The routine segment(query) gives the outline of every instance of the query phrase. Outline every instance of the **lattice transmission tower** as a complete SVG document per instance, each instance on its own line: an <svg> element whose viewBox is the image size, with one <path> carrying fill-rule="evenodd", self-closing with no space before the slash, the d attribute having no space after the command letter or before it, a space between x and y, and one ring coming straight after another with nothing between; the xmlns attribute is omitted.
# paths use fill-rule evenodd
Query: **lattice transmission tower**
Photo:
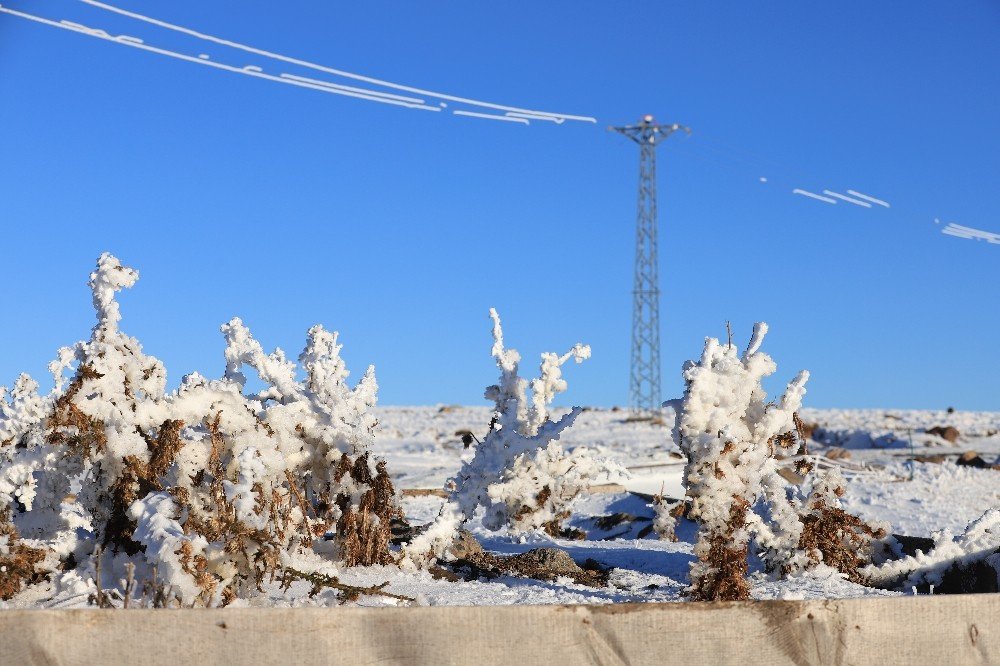
<svg viewBox="0 0 1000 666"><path fill-rule="evenodd" d="M689 129L676 124L657 124L652 115L646 115L635 125L608 128L635 141L640 147L640 165L638 195L634 276L629 405L633 411L644 412L659 409L661 404L661 385L658 250L656 176L656 147L673 133L681 129L689 133Z"/></svg>

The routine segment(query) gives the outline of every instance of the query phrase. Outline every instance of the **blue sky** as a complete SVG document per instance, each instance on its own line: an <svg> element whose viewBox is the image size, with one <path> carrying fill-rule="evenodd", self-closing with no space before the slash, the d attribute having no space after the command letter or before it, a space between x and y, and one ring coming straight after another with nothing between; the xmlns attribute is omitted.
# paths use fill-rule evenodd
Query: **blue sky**
<svg viewBox="0 0 1000 666"><path fill-rule="evenodd" d="M780 365L773 388L804 367L813 372L806 403L814 406L1000 409L1000 246L941 235L947 221L1000 233L996 185L1000 163L1000 5L993 1L880 3L310 2L122 2L125 8L257 47L392 81L516 106L594 116L598 123L516 125L374 104L213 70L0 14L0 252L5 278L0 384L27 370L47 384L45 367L58 346L86 337L94 319L85 280L100 252L111 250L143 276L123 298L124 328L166 363L172 385L192 369L218 376L224 367L219 324L240 315L264 345L299 354L307 327L318 321L340 332L354 377L375 362L384 404L481 403L482 387L494 380L487 309L498 307L509 339L533 371L539 352L589 342L595 356L565 372L571 386L562 403L613 405L626 402L637 149L605 128L650 113L694 131L659 148L664 398L680 394L680 363L699 354L704 335L723 336L729 319L741 344L757 319L772 325L765 347ZM279 73L290 68L66 0L8 0L6 7L140 37L150 44ZM891 209L831 205L791 194L793 188L863 191L892 203Z"/></svg>

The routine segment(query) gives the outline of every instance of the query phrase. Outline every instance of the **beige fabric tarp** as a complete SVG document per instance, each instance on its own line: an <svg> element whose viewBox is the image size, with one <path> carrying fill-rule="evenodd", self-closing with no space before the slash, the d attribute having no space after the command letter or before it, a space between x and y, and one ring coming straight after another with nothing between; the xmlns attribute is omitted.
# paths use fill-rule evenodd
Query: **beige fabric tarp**
<svg viewBox="0 0 1000 666"><path fill-rule="evenodd" d="M626 604L602 606L571 606L166 610L0 610L0 664L224 664L228 663L337 664L399 663L418 664L587 664L946 664L1000 663L1000 595L965 595L813 601L782 601L723 603Z"/></svg>

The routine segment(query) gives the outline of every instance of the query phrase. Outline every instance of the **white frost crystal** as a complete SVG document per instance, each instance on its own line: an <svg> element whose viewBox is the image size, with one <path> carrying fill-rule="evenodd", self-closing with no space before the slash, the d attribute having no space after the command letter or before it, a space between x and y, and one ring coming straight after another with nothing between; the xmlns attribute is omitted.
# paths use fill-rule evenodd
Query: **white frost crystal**
<svg viewBox="0 0 1000 666"><path fill-rule="evenodd" d="M224 325L226 370L223 379L209 380L195 373L186 377L177 391L166 393L166 370L158 360L143 353L139 342L118 330L121 314L115 293L136 283L139 273L105 253L89 279L97 320L90 340L60 350L50 366L56 386L48 396L39 396L36 382L23 375L10 392L0 387L0 510L10 510L23 538L66 559L71 553L79 564L90 558L95 545L104 545L109 567L135 562L137 579L154 567L184 602L218 603L221 594L255 595L264 571L274 573L284 560L299 561L314 544L337 563L339 522L346 512L356 517L344 529L379 528L387 507L395 502L387 477L369 457L376 422L372 412L378 392L373 367L351 388L336 336L319 326L311 327L300 361L306 377L300 382L295 364L279 349L268 355L239 318ZM258 395L245 395L243 367L252 367L267 387ZM374 553L387 564L388 527L382 544L364 543L366 556ZM71 481L81 488L72 497Z"/></svg>
<svg viewBox="0 0 1000 666"><path fill-rule="evenodd" d="M578 344L564 354L542 353L539 377L529 382L519 375L520 354L515 350L505 347L500 319L496 311L490 309L494 341L492 354L501 373L498 383L487 388L484 396L495 404L490 431L475 451L473 459L465 463L448 485L450 496L435 523L404 550L409 562L418 566L430 558L441 558L454 539L458 529L482 507L485 511L482 524L489 529L499 529L505 526L516 532L544 529L556 534L578 494L599 477L621 469L611 461L594 458L591 452L581 447L568 452L558 441L562 433L573 424L581 410L574 408L557 420L552 421L549 408L556 395L568 389L560 367L572 358L577 364L590 357L590 347ZM532 389L530 404L527 395L528 386Z"/></svg>
<svg viewBox="0 0 1000 666"><path fill-rule="evenodd" d="M672 403L677 414L676 437L688 460L685 471L687 495L691 502L688 515L700 523L699 539L694 552L700 559L692 565L691 580L710 578L717 573L708 561L713 539L729 534L728 548L738 551L746 547L753 535L767 549L766 558L784 564L798 557L797 549L801 526L796 509L786 497L787 483L778 475L774 451L776 437L795 431L793 415L800 406L809 374L803 370L789 383L783 396L776 402L768 402L761 380L775 372L777 366L760 348L767 330L766 323L755 324L752 340L742 356L732 344L721 344L717 338L707 338L702 356L698 362L688 361L682 369L686 387L683 399ZM762 498L770 505L770 521L764 521L753 513L753 506ZM733 518L745 510L747 519Z"/></svg>
<svg viewBox="0 0 1000 666"><path fill-rule="evenodd" d="M991 566L1000 581L1000 509L990 509L968 525L964 532L955 535L947 531L935 532L932 536L934 544L929 552L917 551L916 555L887 562L879 566L873 565L862 570L862 574L873 584L881 586L891 586L906 590L912 587L941 585L948 570L953 567L964 568L980 560Z"/></svg>

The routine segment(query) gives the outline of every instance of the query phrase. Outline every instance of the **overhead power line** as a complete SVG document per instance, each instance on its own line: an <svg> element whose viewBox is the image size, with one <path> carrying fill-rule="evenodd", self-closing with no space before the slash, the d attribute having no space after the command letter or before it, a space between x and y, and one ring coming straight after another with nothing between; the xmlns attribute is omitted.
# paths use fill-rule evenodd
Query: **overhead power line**
<svg viewBox="0 0 1000 666"><path fill-rule="evenodd" d="M430 111L439 112L441 108L423 104L421 100L410 102L386 96L378 91L350 90L342 86L334 87L290 79L265 73L256 68L238 67L212 61L206 58L196 57L146 44L127 35L113 36L102 30L67 21L58 22L53 20L0 6L0 12L13 16L110 42L185 61L234 73L309 89L387 104Z"/></svg>
<svg viewBox="0 0 1000 666"><path fill-rule="evenodd" d="M384 88L395 92L341 83L284 72L273 74L254 64L238 66L215 61L204 52L195 56L148 44L142 39L129 35L112 35L104 30L65 20L57 21L0 5L0 13L155 54L228 72L307 89L406 108L432 112L451 111L452 115L528 125L533 121L545 121L560 125L567 121L595 123L594 117L534 110L452 95L400 84L322 65L228 40L136 13L96 0L79 0L84 3L98 9L216 44L331 75ZM735 172L739 163L744 167L754 165L762 171L787 170L781 164L747 150L703 137L701 147L712 151L714 155L690 155L696 159L713 162ZM891 208L887 201L850 189L844 195L825 188L821 194L795 187L791 193L829 204L844 202L865 208ZM940 229L940 233L959 238L985 240L990 244L996 244L999 234L956 225ZM788 174L800 181L802 173ZM760 183L768 183L771 179L760 176ZM455 103L459 108L451 109L447 102Z"/></svg>
<svg viewBox="0 0 1000 666"><path fill-rule="evenodd" d="M476 109L489 109L506 113L494 114L457 109L452 110L453 115L500 120L527 125L532 120L543 120L560 124L568 120L596 123L595 118L508 106L416 88L340 70L233 42L91 0L80 0L89 5L184 34L279 61L391 89L444 100L432 105L424 99L285 73L277 75L267 73L257 65L236 66L213 61L206 53L195 56L147 44L141 39L128 35L112 35L104 30L69 21L59 21L1 6L0 13L160 55L229 72L312 90L407 108L441 113L448 106L445 101L460 103Z"/></svg>
<svg viewBox="0 0 1000 666"><path fill-rule="evenodd" d="M308 61L257 48L204 33L150 17L95 0L79 0L88 5L196 38L261 56L334 75L374 85L419 95L423 95L441 100L507 112L511 114L527 114L538 119L551 119L580 121L595 123L596 119L592 117L534 110L498 104L476 99L461 97L410 86L329 67Z"/></svg>

